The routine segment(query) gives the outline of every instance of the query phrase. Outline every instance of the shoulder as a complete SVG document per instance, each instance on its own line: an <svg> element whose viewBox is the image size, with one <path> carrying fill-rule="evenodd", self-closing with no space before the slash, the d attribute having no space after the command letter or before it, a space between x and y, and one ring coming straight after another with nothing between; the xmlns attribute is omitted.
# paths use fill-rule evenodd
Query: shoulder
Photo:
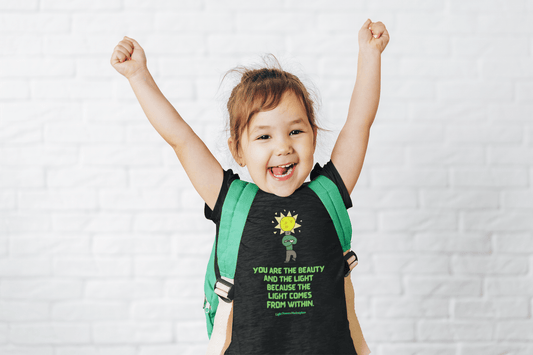
<svg viewBox="0 0 533 355"><path fill-rule="evenodd" d="M206 203L204 209L204 217L210 220L217 224L220 219L221 212L223 204L227 195L229 188L234 180L240 180L239 175L234 173L232 169L224 170L223 180L220 191L218 195L217 200L212 211Z"/></svg>
<svg viewBox="0 0 533 355"><path fill-rule="evenodd" d="M315 180L319 176L324 176L330 179L337 187L343 199L345 205L347 209L353 206L350 195L341 177L336 168L331 160L322 167L317 162L311 172L311 181Z"/></svg>

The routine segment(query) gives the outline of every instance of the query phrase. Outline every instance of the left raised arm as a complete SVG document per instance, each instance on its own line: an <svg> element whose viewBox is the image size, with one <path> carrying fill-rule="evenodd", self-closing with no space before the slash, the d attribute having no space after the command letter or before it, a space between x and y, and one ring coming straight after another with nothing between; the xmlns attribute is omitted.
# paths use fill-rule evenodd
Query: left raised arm
<svg viewBox="0 0 533 355"><path fill-rule="evenodd" d="M358 179L362 168L370 134L370 128L373 122L378 108L380 92L381 62L381 53L389 42L389 33L381 22L372 23L368 18L359 32L359 50L357 76L349 107L347 120L340 133L332 153L331 159L342 179L349 193L351 193Z"/></svg>

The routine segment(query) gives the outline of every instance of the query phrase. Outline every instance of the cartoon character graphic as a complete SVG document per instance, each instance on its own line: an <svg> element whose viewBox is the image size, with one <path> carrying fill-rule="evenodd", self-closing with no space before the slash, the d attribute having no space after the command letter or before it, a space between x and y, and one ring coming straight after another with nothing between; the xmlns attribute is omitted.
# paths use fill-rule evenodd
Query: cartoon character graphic
<svg viewBox="0 0 533 355"><path fill-rule="evenodd" d="M290 233L294 233L295 229L302 226L295 222L298 215L292 216L290 210L286 216L282 214L284 213L280 213L280 217L274 217L279 224L274 228L279 228L281 233L285 234L282 239L282 243L285 248L286 246L286 258L284 262L287 263L291 260L296 261L297 256L296 252L293 248L293 245L297 244L297 238Z"/></svg>

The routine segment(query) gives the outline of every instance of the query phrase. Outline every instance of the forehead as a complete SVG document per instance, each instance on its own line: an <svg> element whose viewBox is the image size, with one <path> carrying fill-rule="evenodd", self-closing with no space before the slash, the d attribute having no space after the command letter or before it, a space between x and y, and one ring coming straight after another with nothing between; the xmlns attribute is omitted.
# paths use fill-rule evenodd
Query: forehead
<svg viewBox="0 0 533 355"><path fill-rule="evenodd" d="M278 105L271 110L261 111L253 115L248 125L251 128L260 125L271 124L275 125L300 123L309 124L309 120L304 106L300 99L292 92L290 91L284 93Z"/></svg>

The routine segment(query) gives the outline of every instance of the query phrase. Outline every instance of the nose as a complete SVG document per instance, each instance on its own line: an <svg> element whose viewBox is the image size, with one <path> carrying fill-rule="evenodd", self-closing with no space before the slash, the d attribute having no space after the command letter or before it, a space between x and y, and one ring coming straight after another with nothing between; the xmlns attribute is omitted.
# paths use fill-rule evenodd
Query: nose
<svg viewBox="0 0 533 355"><path fill-rule="evenodd" d="M277 143L277 148L276 146L278 156L287 155L293 153L293 148L289 137L283 137L282 139L281 137Z"/></svg>

